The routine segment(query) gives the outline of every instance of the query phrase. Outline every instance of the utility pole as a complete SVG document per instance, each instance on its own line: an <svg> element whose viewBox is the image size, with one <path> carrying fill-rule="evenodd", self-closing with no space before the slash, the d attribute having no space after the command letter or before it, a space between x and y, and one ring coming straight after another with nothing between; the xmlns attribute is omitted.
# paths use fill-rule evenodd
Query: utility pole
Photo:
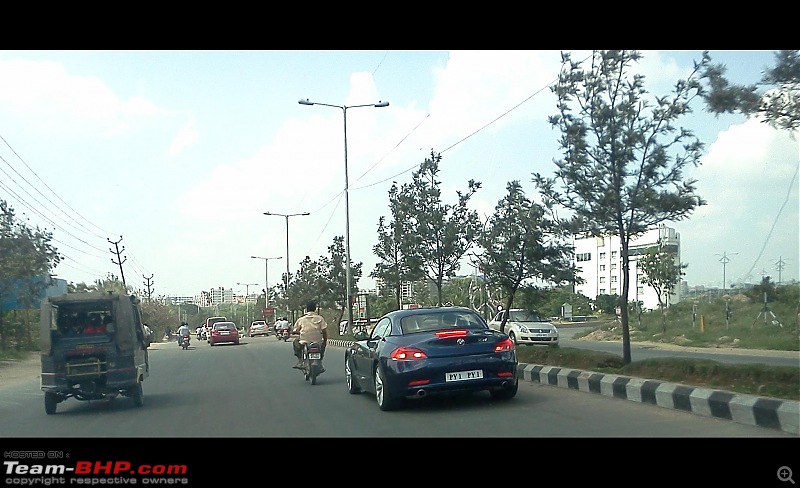
<svg viewBox="0 0 800 488"><path fill-rule="evenodd" d="M152 288L153 282L151 281L153 277L152 273L150 277L144 277L145 280L144 283L145 286L147 291L146 292L148 302L152 301L151 300L152 292Z"/></svg>
<svg viewBox="0 0 800 488"><path fill-rule="evenodd" d="M777 284L781 284L782 282L782 270L785 266L786 263L782 260L781 256L778 261L775 264L779 274Z"/></svg>
<svg viewBox="0 0 800 488"><path fill-rule="evenodd" d="M723 263L723 295L725 295L726 291L726 266L729 261L730 263L730 259L728 256L726 251L722 255L718 254L715 255L722 256L719 262ZM732 253L732 255L736 255L739 253Z"/></svg>
<svg viewBox="0 0 800 488"><path fill-rule="evenodd" d="M126 284L123 270L122 265L126 260L127 257L125 256L121 258L120 257L121 252L123 252L125 248L119 249L119 243L123 240L121 235L119 240L115 242L107 239L109 243L114 244L116 250L108 249L113 253L115 253L117 257L117 262L112 257L111 261L119 266L122 281L125 288L127 294L127 288Z"/></svg>

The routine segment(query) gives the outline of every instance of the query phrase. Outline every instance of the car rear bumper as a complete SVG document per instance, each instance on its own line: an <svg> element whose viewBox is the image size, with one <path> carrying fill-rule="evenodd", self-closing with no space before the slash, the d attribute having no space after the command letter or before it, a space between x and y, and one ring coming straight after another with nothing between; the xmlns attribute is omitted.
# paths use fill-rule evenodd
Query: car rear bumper
<svg viewBox="0 0 800 488"><path fill-rule="evenodd" d="M384 369L386 376L384 380L384 388L388 388L395 396L415 397L439 393L465 391L477 391L505 387L509 387L515 383L517 378L517 364L515 355L506 353L507 357L482 358L471 363L460 360L456 362L446 359L425 360L426 364L413 361L388 361ZM465 379L458 381L447 381L448 374L452 377L454 373L481 370L481 378L471 379Z"/></svg>

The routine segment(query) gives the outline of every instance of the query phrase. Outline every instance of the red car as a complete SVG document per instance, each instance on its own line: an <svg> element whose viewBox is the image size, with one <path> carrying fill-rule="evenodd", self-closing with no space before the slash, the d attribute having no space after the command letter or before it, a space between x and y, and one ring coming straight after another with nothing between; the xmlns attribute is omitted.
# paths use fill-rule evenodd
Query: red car
<svg viewBox="0 0 800 488"><path fill-rule="evenodd" d="M240 342L239 332L234 322L225 321L223 322L217 322L213 324L209 338L209 344L212 346L222 343L228 343L239 344Z"/></svg>

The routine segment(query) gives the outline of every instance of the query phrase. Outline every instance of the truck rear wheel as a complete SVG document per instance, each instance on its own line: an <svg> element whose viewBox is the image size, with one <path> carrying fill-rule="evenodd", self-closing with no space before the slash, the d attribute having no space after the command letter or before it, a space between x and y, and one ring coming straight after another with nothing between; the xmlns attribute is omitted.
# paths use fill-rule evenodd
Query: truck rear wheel
<svg viewBox="0 0 800 488"><path fill-rule="evenodd" d="M132 396L134 405L141 408L144 404L143 389L141 382L137 382L136 386L130 388L130 396Z"/></svg>
<svg viewBox="0 0 800 488"><path fill-rule="evenodd" d="M50 392L45 392L44 399L45 408L46 414L51 415L55 414L57 409L57 404L59 403L59 399L57 394Z"/></svg>

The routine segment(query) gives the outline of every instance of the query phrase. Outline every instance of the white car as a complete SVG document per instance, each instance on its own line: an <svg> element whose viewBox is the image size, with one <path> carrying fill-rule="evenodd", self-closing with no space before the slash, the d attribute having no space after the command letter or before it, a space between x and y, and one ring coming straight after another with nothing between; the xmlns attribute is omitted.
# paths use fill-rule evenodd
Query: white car
<svg viewBox="0 0 800 488"><path fill-rule="evenodd" d="M555 325L533 314L521 309L510 309L512 310L499 312L488 324L494 330L501 330L503 315L507 313L509 314L504 331L516 345L520 344L529 345L547 345L553 347L558 347L559 343L559 333Z"/></svg>
<svg viewBox="0 0 800 488"><path fill-rule="evenodd" d="M255 337L258 335L269 336L270 332L270 328L264 320L256 320L251 323L249 327L249 333L248 333L250 337Z"/></svg>

